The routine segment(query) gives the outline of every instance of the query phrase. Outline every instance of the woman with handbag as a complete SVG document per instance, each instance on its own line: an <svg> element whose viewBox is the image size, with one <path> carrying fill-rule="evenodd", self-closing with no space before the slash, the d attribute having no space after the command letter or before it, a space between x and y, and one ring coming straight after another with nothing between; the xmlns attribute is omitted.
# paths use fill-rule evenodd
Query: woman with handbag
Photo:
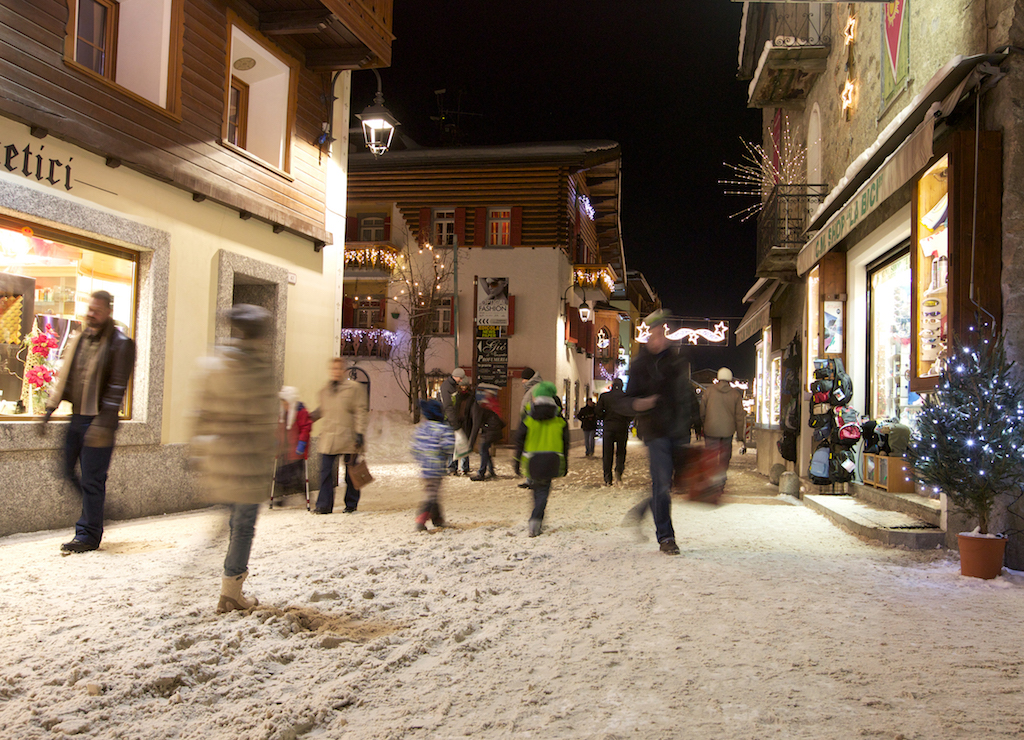
<svg viewBox="0 0 1024 740"><path fill-rule="evenodd" d="M346 379L346 360L342 357L335 357L330 361L329 370L330 380L319 393L319 407L311 414L312 421L323 421L318 444L321 455L320 462L320 491L313 514L330 514L333 510L337 475L335 468L340 456L346 465L345 513L355 513L361 493L348 473L348 464L355 464L360 453L364 452L364 437L368 421L368 395L364 385L352 379Z"/></svg>

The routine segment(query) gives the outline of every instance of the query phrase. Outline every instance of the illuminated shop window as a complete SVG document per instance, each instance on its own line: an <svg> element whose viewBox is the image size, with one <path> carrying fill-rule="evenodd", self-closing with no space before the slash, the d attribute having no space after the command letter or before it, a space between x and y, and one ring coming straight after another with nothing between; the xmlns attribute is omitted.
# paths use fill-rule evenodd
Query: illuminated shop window
<svg viewBox="0 0 1024 740"><path fill-rule="evenodd" d="M870 383L870 416L874 419L900 419L906 421L904 412L908 406L911 342L911 264L909 251L903 251L900 255L889 259L876 268L869 270L870 310L870 348L869 361Z"/></svg>
<svg viewBox="0 0 1024 740"><path fill-rule="evenodd" d="M72 333L81 330L92 292L104 289L114 297L113 317L116 327L134 339L138 282L138 257L135 253L65 234L4 220L0 224L0 418L21 418L42 415L50 391L54 386L62 354ZM122 417L130 416L130 391L122 409ZM70 405L65 401L58 410L58 414L70 414Z"/></svg>

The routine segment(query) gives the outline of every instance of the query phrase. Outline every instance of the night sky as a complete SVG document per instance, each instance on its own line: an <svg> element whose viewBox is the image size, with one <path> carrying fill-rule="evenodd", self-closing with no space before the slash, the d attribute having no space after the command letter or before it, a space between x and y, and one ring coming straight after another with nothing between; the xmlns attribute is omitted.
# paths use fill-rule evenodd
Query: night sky
<svg viewBox="0 0 1024 740"><path fill-rule="evenodd" d="M759 112L746 108L746 82L735 79L741 5L727 0L658 0L629 4L616 0L513 2L498 0L445 0L436 3L395 0L393 66L381 71L385 103L401 123L403 132L424 146L506 144L607 138L621 143L623 180L620 218L627 266L642 271L669 310L680 316L738 319L745 313L742 297L755 280L755 226L728 218L751 201L725 194L719 181L731 176L723 162L740 163L744 155L740 138L758 141ZM694 369L728 364L739 378L753 374L752 339L737 349L694 348ZM357 113L371 103L377 84L371 72L353 73L352 108ZM456 127L456 141L441 136L436 89L445 88L444 105Z"/></svg>

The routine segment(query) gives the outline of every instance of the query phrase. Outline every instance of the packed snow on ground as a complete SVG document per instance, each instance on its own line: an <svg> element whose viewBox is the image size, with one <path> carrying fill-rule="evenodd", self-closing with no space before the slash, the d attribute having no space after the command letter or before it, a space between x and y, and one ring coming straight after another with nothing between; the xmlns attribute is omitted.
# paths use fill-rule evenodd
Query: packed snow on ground
<svg viewBox="0 0 1024 740"><path fill-rule="evenodd" d="M648 481L643 445L631 442L624 487L601 487L600 461L573 453L569 478L555 483L542 536L526 537L530 494L516 487L506 450L499 458L500 480L479 483L450 477L442 490L451 528L424 534L412 528L421 485L407 452L408 425L378 417L368 458L377 481L365 489L358 514L311 516L299 496L260 517L246 590L261 601L251 613L214 614L225 542L223 515L214 510L110 524L100 551L61 558L57 550L71 529L0 538L0 652L0 726L3 738L605 738L1015 738L1024 733L1020 620L1024 610L1024 574L1009 572L992 581L963 578L954 554L892 550L853 538L794 500L780 501L772 487L751 471L752 455L734 457L729 502L717 509L677 502L672 511L682 556L659 554L649 518L639 527L623 526L623 514L642 496Z"/></svg>

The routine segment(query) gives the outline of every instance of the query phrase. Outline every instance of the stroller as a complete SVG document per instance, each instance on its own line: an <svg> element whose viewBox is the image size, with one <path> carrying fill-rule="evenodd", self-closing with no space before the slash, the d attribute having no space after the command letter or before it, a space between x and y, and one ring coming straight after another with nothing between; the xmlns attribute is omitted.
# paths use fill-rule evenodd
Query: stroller
<svg viewBox="0 0 1024 740"><path fill-rule="evenodd" d="M281 389L279 396L282 402L278 431L278 454L276 460L269 507L273 510L276 499L279 503L286 494L304 486L306 509L310 511L310 495L308 469L309 442L312 423L309 413L298 399L298 390L292 387L286 386Z"/></svg>

